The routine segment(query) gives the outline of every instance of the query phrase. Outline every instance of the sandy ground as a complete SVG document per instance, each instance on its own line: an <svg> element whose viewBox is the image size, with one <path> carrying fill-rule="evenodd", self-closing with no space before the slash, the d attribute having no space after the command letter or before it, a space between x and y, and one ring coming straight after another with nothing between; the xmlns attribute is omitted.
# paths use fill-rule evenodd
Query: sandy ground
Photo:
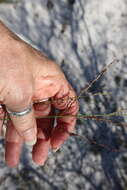
<svg viewBox="0 0 127 190"><path fill-rule="evenodd" d="M101 94L96 96L90 95L85 98L80 99L80 114L101 114L114 112L121 108L126 109L127 97L126 98L127 88L127 7L127 0L47 0L19 0L18 4L0 4L0 17L6 24L10 28L21 37L34 46L38 48L44 53L59 64L70 82L78 94L84 86L96 77L103 67L116 58L119 62L110 67L105 75L93 85L90 91L93 94L97 92L108 92L108 95L105 96ZM44 167L38 167L33 164L31 160L30 151L27 147L24 147L23 154L19 167L15 169L10 169L5 165L3 157L4 151L4 144L1 138L0 167L0 190L33 190L37 189L50 190L115 190L127 190L127 137L126 128L122 127L106 122L97 122L90 120L78 120L76 127L77 133L83 135L84 139L77 137L71 137L57 153L50 153L48 161ZM106 144L109 148L105 148L89 143L86 137L93 139L99 144ZM118 116L113 119L126 122L126 117ZM120 149L120 151L112 151L115 149Z"/></svg>

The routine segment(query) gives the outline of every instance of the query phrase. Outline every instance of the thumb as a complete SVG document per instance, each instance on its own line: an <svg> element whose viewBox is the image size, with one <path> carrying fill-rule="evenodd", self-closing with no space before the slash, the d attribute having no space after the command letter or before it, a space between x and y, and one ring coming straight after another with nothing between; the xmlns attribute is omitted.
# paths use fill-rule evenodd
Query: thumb
<svg viewBox="0 0 127 190"><path fill-rule="evenodd" d="M24 140L27 144L32 145L34 145L36 142L37 129L36 122L33 109L32 107L28 106L28 108L20 109L22 110L18 109L18 112L15 112L19 114L17 115L15 115L14 111L11 110L7 108L7 111L10 117L10 118L12 121L15 128L19 134ZM26 111L29 107L29 111L27 113ZM22 113L24 112L24 114L20 114Z"/></svg>

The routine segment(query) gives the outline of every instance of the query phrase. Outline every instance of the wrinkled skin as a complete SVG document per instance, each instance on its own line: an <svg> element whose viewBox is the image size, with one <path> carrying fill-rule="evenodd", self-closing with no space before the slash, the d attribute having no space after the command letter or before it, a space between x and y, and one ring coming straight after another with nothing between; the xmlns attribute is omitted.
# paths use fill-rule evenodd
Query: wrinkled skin
<svg viewBox="0 0 127 190"><path fill-rule="evenodd" d="M33 149L32 154L33 159L36 164L43 165L48 156L48 152L50 148L55 149L59 149L61 145L65 142L69 135L69 132L73 132L76 121L76 117L61 117L57 118L56 125L54 129L54 118L46 118L46 116L50 115L55 115L55 109L59 109L59 115L76 115L78 111L78 103L76 100L71 102L68 107L68 101L70 97L74 98L76 95L73 89L66 79L64 75L59 66L35 49L20 39L10 31L0 22L0 33L3 34L0 38L0 102L6 106L0 109L0 118L4 118L5 113L7 108L13 111L21 111L28 107L30 103L34 102L41 99L50 98L51 101L39 103L34 104L31 112L25 116L19 117L8 114L9 119L7 125L6 135L5 158L6 162L10 167L14 167L18 164L23 143L26 142L33 145ZM0 120L0 129L2 129L2 120ZM45 116L45 118L35 119L42 116Z"/></svg>

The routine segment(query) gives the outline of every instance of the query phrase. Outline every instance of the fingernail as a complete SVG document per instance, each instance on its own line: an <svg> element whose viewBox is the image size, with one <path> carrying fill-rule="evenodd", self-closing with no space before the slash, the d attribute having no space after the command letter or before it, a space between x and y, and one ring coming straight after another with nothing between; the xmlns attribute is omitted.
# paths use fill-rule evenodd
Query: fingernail
<svg viewBox="0 0 127 190"><path fill-rule="evenodd" d="M51 151L56 152L61 148L55 148Z"/></svg>
<svg viewBox="0 0 127 190"><path fill-rule="evenodd" d="M26 141L26 144L30 146L34 146L32 145L36 144L37 139L36 141L36 139L32 141Z"/></svg>
<svg viewBox="0 0 127 190"><path fill-rule="evenodd" d="M43 161L37 164L40 166L44 166L45 165L45 161Z"/></svg>

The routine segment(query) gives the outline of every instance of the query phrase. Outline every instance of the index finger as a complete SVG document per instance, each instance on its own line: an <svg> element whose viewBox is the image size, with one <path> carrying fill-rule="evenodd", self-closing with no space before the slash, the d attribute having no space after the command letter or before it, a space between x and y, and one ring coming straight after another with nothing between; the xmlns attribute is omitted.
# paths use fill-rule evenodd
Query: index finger
<svg viewBox="0 0 127 190"><path fill-rule="evenodd" d="M78 102L76 98L76 94L71 86L69 86L68 91L66 94L59 92L58 93L53 99L53 104L55 107L56 108L60 110L59 114L58 115L57 124L53 131L51 141L52 148L57 150L58 149L59 149L62 144L66 141L69 136L70 133L74 131L74 129L76 122L76 116L78 112L79 107ZM61 96L58 95L61 94Z"/></svg>

